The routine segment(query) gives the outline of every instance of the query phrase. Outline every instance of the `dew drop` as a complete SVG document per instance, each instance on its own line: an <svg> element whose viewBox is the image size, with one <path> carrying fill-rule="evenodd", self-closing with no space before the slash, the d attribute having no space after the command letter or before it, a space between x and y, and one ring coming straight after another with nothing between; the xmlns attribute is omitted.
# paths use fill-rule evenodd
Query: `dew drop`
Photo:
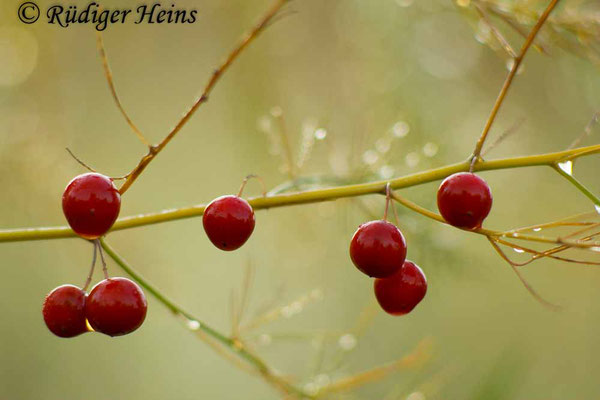
<svg viewBox="0 0 600 400"><path fill-rule="evenodd" d="M595 204L594 207L597 213L600 214L600 205Z"/></svg>
<svg viewBox="0 0 600 400"><path fill-rule="evenodd" d="M394 168L388 165L383 165L379 170L379 175L381 179L388 179L392 177L394 173Z"/></svg>
<svg viewBox="0 0 600 400"><path fill-rule="evenodd" d="M315 131L314 135L317 140L324 140L327 136L327 132L325 129L321 128L320 128Z"/></svg>
<svg viewBox="0 0 600 400"><path fill-rule="evenodd" d="M282 108L279 106L275 106L271 108L270 112L272 116L277 118L282 116L283 112Z"/></svg>
<svg viewBox="0 0 600 400"><path fill-rule="evenodd" d="M425 395L421 392L417 392L419 391L409 394L406 398L406 400L426 400L426 399Z"/></svg>
<svg viewBox="0 0 600 400"><path fill-rule="evenodd" d="M265 133L267 133L271 132L272 128L271 120L270 118L266 116L262 116L257 120L258 129Z"/></svg>
<svg viewBox="0 0 600 400"><path fill-rule="evenodd" d="M318 392L318 386L313 382L309 382L305 384L303 388L306 393L312 396L316 395Z"/></svg>
<svg viewBox="0 0 600 400"><path fill-rule="evenodd" d="M533 229L534 232L538 232L542 230L542 228L538 227Z"/></svg>
<svg viewBox="0 0 600 400"><path fill-rule="evenodd" d="M519 248L514 248L513 250L517 253L524 253L524 250L523 250Z"/></svg>
<svg viewBox="0 0 600 400"><path fill-rule="evenodd" d="M509 71L512 70L513 67L515 62L514 59L510 58L512 59L508 59L506 63L506 67ZM516 74L519 75L523 72L524 68L524 66L522 63L518 68Z"/></svg>
<svg viewBox="0 0 600 400"><path fill-rule="evenodd" d="M409 7L412 5L414 0L396 0L396 4L401 7L405 7L403 8Z"/></svg>
<svg viewBox="0 0 600 400"><path fill-rule="evenodd" d="M412 167L410 168L417 166L420 160L420 158L419 154L415 152L410 152L412 153L408 153L405 158L405 161L408 167Z"/></svg>
<svg viewBox="0 0 600 400"><path fill-rule="evenodd" d="M423 154L427 157L433 157L437 154L438 150L438 145L434 143L430 142L429 142L424 145L423 150Z"/></svg>
<svg viewBox="0 0 600 400"><path fill-rule="evenodd" d="M355 336L352 334L348 333L341 336L338 341L338 346L339 344L340 348L346 351L349 351L355 348L357 344L357 340Z"/></svg>
<svg viewBox="0 0 600 400"><path fill-rule="evenodd" d="M392 128L392 132L393 136L397 138L401 138L405 137L409 133L410 129L409 125L405 122L403 121L399 121L394 124Z"/></svg>
<svg viewBox="0 0 600 400"><path fill-rule="evenodd" d="M319 388L327 386L331 381L329 375L325 374L320 374L316 376L314 380L315 383Z"/></svg>
<svg viewBox="0 0 600 400"><path fill-rule="evenodd" d="M376 163L379 157L377 153L373 150L368 150L363 154L362 158L364 163L368 165L372 165Z"/></svg>
<svg viewBox="0 0 600 400"><path fill-rule="evenodd" d="M378 142L375 143L375 147L377 151L383 154L383 153L387 153L390 149L391 145L390 141L383 138L376 141Z"/></svg>
<svg viewBox="0 0 600 400"><path fill-rule="evenodd" d="M573 167L573 162L569 160L561 163L558 163L558 166L561 170L569 175L572 175Z"/></svg>
<svg viewBox="0 0 600 400"><path fill-rule="evenodd" d="M491 38L491 30L489 26L482 20L480 20L478 24L477 33L476 31L475 37L477 41L483 44L485 44L489 42Z"/></svg>
<svg viewBox="0 0 600 400"><path fill-rule="evenodd" d="M187 328L193 331L195 331L199 329L200 327L200 322L196 320L189 320L187 321L186 322Z"/></svg>

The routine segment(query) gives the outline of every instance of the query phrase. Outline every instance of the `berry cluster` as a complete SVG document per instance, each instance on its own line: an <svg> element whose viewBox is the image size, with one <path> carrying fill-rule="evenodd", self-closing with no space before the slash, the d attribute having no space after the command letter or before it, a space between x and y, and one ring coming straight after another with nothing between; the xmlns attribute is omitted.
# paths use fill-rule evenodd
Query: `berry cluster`
<svg viewBox="0 0 600 400"><path fill-rule="evenodd" d="M93 271L93 262L91 271L84 289L71 285L60 286L48 294L43 306L43 316L49 330L59 337L71 337L93 330L112 336L117 336L131 333L143 323L148 308L144 294L137 284L127 278L109 278L105 268L105 279L96 285L88 295L86 291ZM388 184L384 218L360 225L350 242L350 256L354 264L361 272L375 279L374 290L376 298L383 310L392 315L403 315L409 313L421 302L427 291L427 280L422 270L414 263L406 259L407 247L406 240L398 227L386 220L390 201L390 188ZM102 249L97 240L109 230L117 219L120 209L120 193L110 178L97 173L87 173L74 178L65 189L62 200L63 211L70 226L82 238L94 241L94 251ZM473 173L457 173L446 178L439 187L437 197L439 211L448 224L464 229L478 229L491 210L492 196L489 187L485 181ZM238 194L222 196L209 203L203 213L203 227L210 241L220 250L231 251L240 248L249 238L255 227L254 209L241 195L249 176L244 180Z"/></svg>
<svg viewBox="0 0 600 400"><path fill-rule="evenodd" d="M86 289L91 280L97 251L103 251L96 240L106 233L112 226L118 217L121 202L119 192L110 178L97 173L87 173L76 177L67 185L63 194L62 201L63 212L71 228L81 237L94 242L94 259L88 280L83 289L72 285L63 285L56 288L47 295L43 305L43 316L48 329L59 337L73 337L92 330L111 336L118 336L130 333L140 327L146 317L147 303L143 292L137 284L126 278L109 278L105 267L105 279L100 282L87 294Z"/></svg>
<svg viewBox="0 0 600 400"><path fill-rule="evenodd" d="M392 315L403 315L409 313L421 302L427 291L427 280L422 270L414 263L406 259L407 247L403 233L394 225L386 220L390 197L388 185L386 200L386 212L383 220L370 221L359 226L351 241L350 248L350 256L355 266L362 272L375 279L374 290L376 298L383 310ZM446 178L440 185L437 195L438 208L445 221L451 225L464 229L478 229L491 210L492 198L490 188L483 179L472 173L456 173Z"/></svg>

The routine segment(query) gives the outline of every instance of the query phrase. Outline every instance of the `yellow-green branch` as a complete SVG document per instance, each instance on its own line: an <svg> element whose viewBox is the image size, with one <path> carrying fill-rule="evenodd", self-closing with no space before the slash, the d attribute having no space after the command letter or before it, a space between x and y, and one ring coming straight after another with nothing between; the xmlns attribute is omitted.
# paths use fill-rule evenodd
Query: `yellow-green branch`
<svg viewBox="0 0 600 400"><path fill-rule="evenodd" d="M442 179L454 173L469 170L470 164L468 160L460 163L453 164L389 180L384 180L290 193L280 194L271 196L250 198L249 202L255 210L327 201L343 198L360 196L385 192L385 186L389 182L392 189L399 189L418 185ZM553 166L557 163L592 154L600 153L600 145L594 145L574 149L551 153L493 160L480 162L475 165L475 170L480 171L519 168L537 166ZM193 206L125 217L119 219L111 230L113 231L133 228L193 217L201 216L204 211L205 205L201 204ZM68 226L57 226L0 230L0 242L28 241L78 237Z"/></svg>
<svg viewBox="0 0 600 400"><path fill-rule="evenodd" d="M300 398L311 398L313 397L294 386L284 379L274 374L271 369L264 361L254 354L246 349L241 342L227 336L203 322L183 309L163 294L144 278L122 257L103 239L100 239L100 243L105 252L128 274L133 278L148 292L172 312L188 320L196 323L194 330L199 330L216 342L227 349L254 368L256 372L276 387L285 393Z"/></svg>

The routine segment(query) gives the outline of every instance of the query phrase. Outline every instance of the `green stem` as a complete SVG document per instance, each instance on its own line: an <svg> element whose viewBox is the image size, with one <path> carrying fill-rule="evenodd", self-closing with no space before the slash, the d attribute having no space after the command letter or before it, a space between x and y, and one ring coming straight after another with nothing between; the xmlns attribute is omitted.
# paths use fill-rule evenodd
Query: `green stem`
<svg viewBox="0 0 600 400"><path fill-rule="evenodd" d="M560 168L556 163L551 167L571 183L597 206L600 207L600 199L595 195L588 189L578 180L573 176Z"/></svg>
<svg viewBox="0 0 600 400"><path fill-rule="evenodd" d="M468 171L470 166L468 161L461 162L389 180L384 180L290 193L284 193L272 196L250 198L249 202L254 209L265 209L299 204L312 203L379 193L384 193L386 184L390 183L392 189L399 189L418 185L442 179L456 172ZM481 171L540 166L552 166L560 162L600 152L600 145L595 145L558 152L486 161L481 161L474 166L474 171ZM203 214L205 205L194 206L146 214L125 217L118 220L110 230L115 231L199 216ZM0 242L24 241L78 237L67 225L58 227L46 227L5 230L0 230Z"/></svg>
<svg viewBox="0 0 600 400"><path fill-rule="evenodd" d="M108 244L104 238L100 238L100 242L103 249L114 261L144 289L158 300L162 304L175 314L183 317L189 321L193 321L198 323L198 329L221 344L248 363L256 368L257 372L266 377L269 381L282 388L288 393L294 394L303 398L310 398L310 396L299 389L273 374L267 364L262 360L248 351L237 341L225 335L213 328L183 309L174 302L164 295L153 285L144 278L122 257Z"/></svg>

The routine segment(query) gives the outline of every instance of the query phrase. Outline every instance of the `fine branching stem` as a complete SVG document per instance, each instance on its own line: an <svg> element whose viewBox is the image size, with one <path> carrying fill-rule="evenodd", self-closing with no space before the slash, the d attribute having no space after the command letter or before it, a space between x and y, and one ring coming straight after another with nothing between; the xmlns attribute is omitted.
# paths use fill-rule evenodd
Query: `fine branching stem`
<svg viewBox="0 0 600 400"><path fill-rule="evenodd" d="M550 14L557 4L559 0L551 0L551 1L534 26L523 44L519 53L513 60L513 64L509 73L502 87L483 130L477 142L471 158L474 165L479 161L482 149L489 132L493 124L508 91L528 50L533 43L538 33Z"/></svg>
<svg viewBox="0 0 600 400"><path fill-rule="evenodd" d="M112 72L108 60L101 33L98 30L97 35L97 45L100 55L106 79L112 96L119 110L134 133L143 144L149 147L151 146L149 142L133 122L125 110L121 102L115 87Z"/></svg>
<svg viewBox="0 0 600 400"><path fill-rule="evenodd" d="M186 321L190 330L199 330L230 350L234 354L249 364L253 366L257 373L262 376L273 385L287 394L296 396L298 398L312 398L309 394L305 393L300 389L292 385L284 379L274 374L264 361L244 347L239 340L234 340L203 322L190 313L186 311L165 295L158 289L148 281L109 245L105 239L100 239L100 244L102 248L117 264L126 273L132 277L135 281L158 301L170 310L175 315L183 317Z"/></svg>
<svg viewBox="0 0 600 400"><path fill-rule="evenodd" d="M119 190L123 195L149 164L166 146L177 134L189 120L201 105L208 101L209 96L219 79L229 68L237 58L269 24L288 0L276 0L274 3L254 27L233 50L219 67L215 69L203 91L191 107L178 122L175 126L164 138L161 142L156 145L150 147L148 154L143 157L135 168L131 172Z"/></svg>
<svg viewBox="0 0 600 400"><path fill-rule="evenodd" d="M572 184L597 206L600 207L600 199L571 174L568 173L562 169L557 165L553 165L553 168L562 176L566 179Z"/></svg>

